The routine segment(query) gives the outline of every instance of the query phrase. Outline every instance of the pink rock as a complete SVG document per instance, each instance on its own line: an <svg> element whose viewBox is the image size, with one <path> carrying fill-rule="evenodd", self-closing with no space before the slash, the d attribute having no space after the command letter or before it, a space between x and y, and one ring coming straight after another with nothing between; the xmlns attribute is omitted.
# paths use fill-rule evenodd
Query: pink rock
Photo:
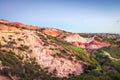
<svg viewBox="0 0 120 80"><path fill-rule="evenodd" d="M65 38L66 41L75 45L82 48L91 49L98 49L104 47L109 46L111 45L107 42L100 42L96 40L94 40L94 37L90 38L86 38L82 37L78 34L75 33L75 34L70 35Z"/></svg>

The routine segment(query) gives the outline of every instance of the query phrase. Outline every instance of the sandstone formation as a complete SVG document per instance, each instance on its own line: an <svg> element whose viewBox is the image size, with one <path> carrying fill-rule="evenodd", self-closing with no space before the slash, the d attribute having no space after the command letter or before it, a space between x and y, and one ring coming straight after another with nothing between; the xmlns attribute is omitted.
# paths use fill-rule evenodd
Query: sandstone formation
<svg viewBox="0 0 120 80"><path fill-rule="evenodd" d="M98 49L103 47L110 46L110 44L106 42L100 42L94 39L94 37L88 38L81 37L79 34L74 34L67 36L65 39L66 41L73 44L82 48L89 49Z"/></svg>

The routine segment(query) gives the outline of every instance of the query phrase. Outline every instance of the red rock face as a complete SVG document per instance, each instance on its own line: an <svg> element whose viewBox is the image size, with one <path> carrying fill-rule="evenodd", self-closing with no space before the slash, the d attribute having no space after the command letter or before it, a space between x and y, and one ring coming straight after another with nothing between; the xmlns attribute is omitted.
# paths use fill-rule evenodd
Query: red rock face
<svg viewBox="0 0 120 80"><path fill-rule="evenodd" d="M0 23L4 24L8 27L13 26L16 27L20 27L18 28L22 27L25 27L26 25L19 22L8 22L0 21ZM10 25L11 26L9 26L9 25Z"/></svg>
<svg viewBox="0 0 120 80"><path fill-rule="evenodd" d="M110 46L110 44L106 42L100 42L93 39L95 38L84 38L82 37L78 34L72 34L74 35L67 36L65 39L66 41L75 45L82 48L91 49L98 49L103 47Z"/></svg>
<svg viewBox="0 0 120 80"><path fill-rule="evenodd" d="M25 25L21 23L17 22L10 22L7 24L15 26L24 27Z"/></svg>
<svg viewBox="0 0 120 80"><path fill-rule="evenodd" d="M0 22L1 24L0 25L1 26L0 29L6 29L7 30L7 29L11 29L12 30L12 29L15 29L16 26L17 28L26 28L26 29L35 30L39 29L40 27L35 27L35 26L26 25L19 22L7 22L7 21L2 21L0 20ZM9 27L8 25L10 25ZM11 27L12 26L12 27Z"/></svg>
<svg viewBox="0 0 120 80"><path fill-rule="evenodd" d="M86 47L88 49L98 49L104 47L110 46L110 44L106 42L101 42L94 40L93 41L87 44Z"/></svg>
<svg viewBox="0 0 120 80"><path fill-rule="evenodd" d="M47 28L41 32L45 33L44 34L50 35L54 37L58 36L58 35L62 34L62 31L55 29L51 28Z"/></svg>

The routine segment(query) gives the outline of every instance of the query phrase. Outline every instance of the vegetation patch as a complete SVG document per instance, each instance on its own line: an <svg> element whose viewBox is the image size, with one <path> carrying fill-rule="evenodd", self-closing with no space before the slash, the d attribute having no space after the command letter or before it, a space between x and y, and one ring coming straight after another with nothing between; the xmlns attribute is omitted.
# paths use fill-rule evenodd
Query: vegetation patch
<svg viewBox="0 0 120 80"><path fill-rule="evenodd" d="M21 43L20 47L18 47L19 50L24 51L28 50L30 48L26 45L22 45Z"/></svg>

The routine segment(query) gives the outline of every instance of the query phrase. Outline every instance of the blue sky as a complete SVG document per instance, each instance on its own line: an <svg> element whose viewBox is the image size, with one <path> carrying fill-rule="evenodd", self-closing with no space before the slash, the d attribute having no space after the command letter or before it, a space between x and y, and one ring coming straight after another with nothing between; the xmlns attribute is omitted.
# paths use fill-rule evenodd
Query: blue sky
<svg viewBox="0 0 120 80"><path fill-rule="evenodd" d="M73 32L77 32L82 33L80 32L89 33L111 33L120 33L120 0L0 0L0 17L1 19L5 19L11 21L16 21L21 22L27 24L39 26L56 28L61 29L67 31Z"/></svg>

